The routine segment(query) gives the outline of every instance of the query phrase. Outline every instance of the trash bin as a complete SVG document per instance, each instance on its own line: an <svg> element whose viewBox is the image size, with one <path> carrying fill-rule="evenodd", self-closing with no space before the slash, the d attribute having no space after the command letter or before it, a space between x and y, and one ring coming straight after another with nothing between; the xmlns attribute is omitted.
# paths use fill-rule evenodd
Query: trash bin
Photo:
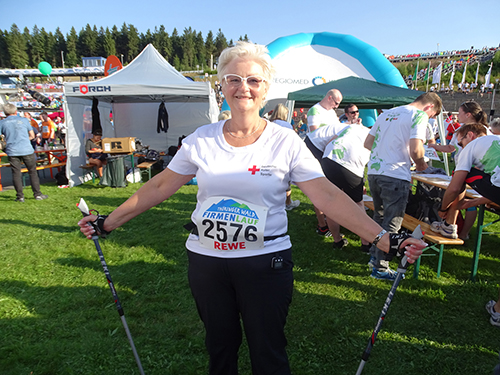
<svg viewBox="0 0 500 375"><path fill-rule="evenodd" d="M109 156L107 160L107 164L103 169L103 175L100 181L100 185L112 187L126 187L127 185L126 177L125 166L124 160L125 156Z"/></svg>

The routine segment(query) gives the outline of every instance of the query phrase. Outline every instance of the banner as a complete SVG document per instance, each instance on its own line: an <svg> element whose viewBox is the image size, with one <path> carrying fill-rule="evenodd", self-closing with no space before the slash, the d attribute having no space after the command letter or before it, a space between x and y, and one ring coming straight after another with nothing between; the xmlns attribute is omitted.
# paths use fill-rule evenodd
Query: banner
<svg viewBox="0 0 500 375"><path fill-rule="evenodd" d="M453 80L455 72L455 60L453 63L452 72L450 78L449 87L451 88L453 84Z"/></svg>
<svg viewBox="0 0 500 375"><path fill-rule="evenodd" d="M465 81L467 67L467 63L466 61L463 73L462 80L461 82L462 86L464 85Z"/></svg>
<svg viewBox="0 0 500 375"><path fill-rule="evenodd" d="M433 75L432 84L436 84L435 83L439 84L441 80L441 76L443 63L441 62L438 67L434 69Z"/></svg>
<svg viewBox="0 0 500 375"><path fill-rule="evenodd" d="M489 87L490 83L490 81L492 69L493 62L492 64L491 62L490 67L485 77L485 86L488 87Z"/></svg>

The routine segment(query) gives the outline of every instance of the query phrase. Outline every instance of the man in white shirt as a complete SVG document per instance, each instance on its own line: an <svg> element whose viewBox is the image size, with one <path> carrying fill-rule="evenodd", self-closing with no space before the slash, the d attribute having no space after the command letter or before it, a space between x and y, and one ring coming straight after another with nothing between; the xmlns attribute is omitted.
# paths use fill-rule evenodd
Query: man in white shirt
<svg viewBox="0 0 500 375"><path fill-rule="evenodd" d="M338 123L338 118L336 114L335 110L340 104L342 100L342 95L340 91L336 89L331 89L325 96L321 101L316 104L309 110L307 114L308 132L312 132L321 126L330 125L335 119Z"/></svg>
<svg viewBox="0 0 500 375"><path fill-rule="evenodd" d="M321 161L325 147L332 138L340 131L342 127L339 121L335 110L340 104L343 98L341 92L336 89L331 89L321 101L316 104L308 111L307 116L308 132L305 141L306 144L318 161ZM324 236L332 236L323 213L315 207L315 212L318 223L316 230L317 233Z"/></svg>
<svg viewBox="0 0 500 375"><path fill-rule="evenodd" d="M425 151L423 145L426 140L426 132L428 120L441 112L442 102L438 95L434 93L426 93L421 95L412 103L385 111L377 119L365 141L364 146L371 151L370 160L368 164L368 179L375 209L373 219L389 232L397 233L401 227L404 216L411 185L411 177L410 168L413 160L418 171L426 170L427 166L424 160ZM378 279L394 280L398 273L389 268L389 263L381 251L373 245L371 251L370 267L373 267L371 276Z"/></svg>

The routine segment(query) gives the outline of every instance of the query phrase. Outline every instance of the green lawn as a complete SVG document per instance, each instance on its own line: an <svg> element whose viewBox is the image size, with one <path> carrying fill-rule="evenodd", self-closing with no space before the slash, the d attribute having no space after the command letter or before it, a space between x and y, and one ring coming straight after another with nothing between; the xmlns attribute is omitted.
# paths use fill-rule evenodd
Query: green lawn
<svg viewBox="0 0 500 375"><path fill-rule="evenodd" d="M76 224L82 214L74 207L82 196L91 207L105 214L127 199L141 184L134 184L122 189L102 188L88 183L72 189L58 189L54 184L43 184L42 189L50 198L39 202L31 198L31 189L26 190L26 204L16 203L14 190L0 192L0 375L82 374L138 374L137 367L107 284L93 243L81 235ZM477 283L468 282L472 256L470 248L475 237L474 229L466 247L445 249L442 277L436 278L437 257L423 258L419 281L411 278L412 266L399 287L363 374L489 374L498 361L500 328L491 326L484 304L498 295L500 244L499 236L484 236ZM101 244L125 312L126 317L146 374L206 374L208 360L204 346L204 332L188 287L184 242L188 234L183 228L195 206L196 186L185 186L169 200L147 212L117 230ZM312 205L300 191L294 188L293 199L301 199L301 205L289 213L289 231L294 245L295 291L287 326L288 350L294 375L355 374L362 353L379 315L391 284L368 277L368 256L360 252L358 238L344 231L351 244L341 251L332 249L332 240L318 236L314 231L316 223ZM244 345L241 351L240 367L242 375L250 374L248 353ZM497 224L488 230L500 231Z"/></svg>

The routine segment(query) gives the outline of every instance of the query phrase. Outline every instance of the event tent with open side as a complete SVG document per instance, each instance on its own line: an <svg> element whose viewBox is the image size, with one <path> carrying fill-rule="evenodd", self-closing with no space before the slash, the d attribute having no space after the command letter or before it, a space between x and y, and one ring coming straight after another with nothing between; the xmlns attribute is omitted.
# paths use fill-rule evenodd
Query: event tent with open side
<svg viewBox="0 0 500 375"><path fill-rule="evenodd" d="M165 152L170 146L177 146L179 137L190 134L199 126L217 121L219 111L214 93L208 82L195 82L186 78L172 67L150 43L129 65L109 76L99 80L88 82L68 82L64 84L64 111L66 116L67 134L67 175L71 186L79 185L84 181L79 166L86 163L85 146L86 139L91 137L92 121L92 99L98 99L98 108L104 137L136 137L152 149ZM158 125L159 107L163 101L168 115L168 132L161 132Z"/></svg>
<svg viewBox="0 0 500 375"><path fill-rule="evenodd" d="M398 87L377 82L357 77L348 77L289 93L287 105L290 112L295 107L310 107L322 100L329 90L333 89L337 89L341 91L343 98L339 108L342 108L351 103L355 104L360 109L387 109L412 103L416 98L425 93L421 91ZM441 114L436 118L438 131L441 139L445 138L443 115ZM445 171L449 174L448 160L444 157Z"/></svg>
<svg viewBox="0 0 500 375"><path fill-rule="evenodd" d="M340 106L341 108L350 103L356 104L359 109L385 109L407 104L411 103L424 92L389 85L357 77L351 76L348 77L289 93L288 100L295 101L295 107L310 107L322 100L328 91L332 89L338 89L342 93L343 99Z"/></svg>

